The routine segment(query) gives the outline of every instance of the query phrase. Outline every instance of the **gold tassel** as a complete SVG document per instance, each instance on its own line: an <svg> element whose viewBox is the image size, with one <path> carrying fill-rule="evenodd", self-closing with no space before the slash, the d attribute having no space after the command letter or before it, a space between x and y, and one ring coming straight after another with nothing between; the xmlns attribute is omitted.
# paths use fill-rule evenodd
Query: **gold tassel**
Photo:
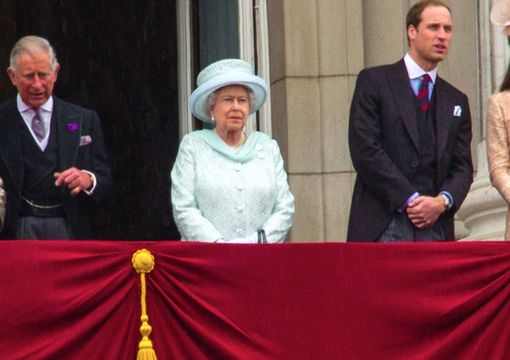
<svg viewBox="0 0 510 360"><path fill-rule="evenodd" d="M146 310L146 283L145 274L151 272L155 265L155 260L153 255L147 249L142 249L135 252L132 257L132 263L136 272L140 274L141 292L141 323L140 332L142 336L142 340L139 343L139 348L137 356L137 360L157 360L157 356L153 347L152 342L149 338L152 328L149 324L148 320L149 320Z"/></svg>

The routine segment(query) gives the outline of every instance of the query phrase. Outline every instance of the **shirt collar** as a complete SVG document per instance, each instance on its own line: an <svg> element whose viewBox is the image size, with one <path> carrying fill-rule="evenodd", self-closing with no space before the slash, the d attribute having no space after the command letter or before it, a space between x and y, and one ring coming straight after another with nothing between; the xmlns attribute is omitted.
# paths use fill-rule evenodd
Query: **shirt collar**
<svg viewBox="0 0 510 360"><path fill-rule="evenodd" d="M434 84L435 84L437 76L437 67L432 70L428 72L422 69L412 58L408 53L404 56L404 60L408 73L410 80L418 78L422 76L426 73L431 77L433 85Z"/></svg>
<svg viewBox="0 0 510 360"><path fill-rule="evenodd" d="M28 110L32 108L24 102L21 98L19 94L17 96L17 107L19 112L22 113ZM42 109L46 112L50 112L51 113L53 109L53 98L51 95L48 100L41 106L40 105L40 109Z"/></svg>

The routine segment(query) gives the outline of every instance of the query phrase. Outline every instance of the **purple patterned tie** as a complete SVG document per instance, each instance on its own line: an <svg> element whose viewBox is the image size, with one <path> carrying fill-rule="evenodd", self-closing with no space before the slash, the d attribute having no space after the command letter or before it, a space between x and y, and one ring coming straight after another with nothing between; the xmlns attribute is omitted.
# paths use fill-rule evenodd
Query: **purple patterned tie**
<svg viewBox="0 0 510 360"><path fill-rule="evenodd" d="M431 77L427 74L423 74L421 82L417 96L422 112L427 112L429 105L430 101L429 100L429 82L431 82Z"/></svg>
<svg viewBox="0 0 510 360"><path fill-rule="evenodd" d="M41 119L40 115L40 111L39 108L33 108L35 114L31 122L31 127L33 132L36 136L39 141L43 139L45 135L45 131L44 124Z"/></svg>

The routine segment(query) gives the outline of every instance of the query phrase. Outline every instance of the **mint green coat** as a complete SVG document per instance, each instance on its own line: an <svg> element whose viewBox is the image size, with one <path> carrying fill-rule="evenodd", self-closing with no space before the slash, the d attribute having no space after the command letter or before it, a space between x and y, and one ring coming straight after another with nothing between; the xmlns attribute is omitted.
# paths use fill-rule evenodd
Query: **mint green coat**
<svg viewBox="0 0 510 360"><path fill-rule="evenodd" d="M279 148L275 140L260 132L251 132L242 148L230 148L217 134L214 130L200 130L187 134L182 140L171 175L172 184L171 197L174 219L183 239L188 240L211 242L219 241L241 243L257 243L257 230L264 229L268 242L274 243L283 242L292 224L292 218L294 211L294 198L290 191Z"/></svg>

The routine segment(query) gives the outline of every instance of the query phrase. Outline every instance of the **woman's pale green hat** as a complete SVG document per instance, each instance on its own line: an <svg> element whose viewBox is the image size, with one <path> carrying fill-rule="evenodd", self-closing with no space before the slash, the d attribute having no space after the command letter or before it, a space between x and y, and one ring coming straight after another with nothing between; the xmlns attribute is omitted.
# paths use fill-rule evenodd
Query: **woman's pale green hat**
<svg viewBox="0 0 510 360"><path fill-rule="evenodd" d="M238 59L225 59L213 63L209 65L200 72L197 79L197 87L190 96L189 103L191 112L199 119L205 122L211 122L210 114L207 113L206 104L209 95L220 88L230 85L241 85L245 86L251 90L253 94L253 106L250 107L250 113L256 112L264 103L267 97L268 89L266 81L254 74L252 66L245 61Z"/></svg>

